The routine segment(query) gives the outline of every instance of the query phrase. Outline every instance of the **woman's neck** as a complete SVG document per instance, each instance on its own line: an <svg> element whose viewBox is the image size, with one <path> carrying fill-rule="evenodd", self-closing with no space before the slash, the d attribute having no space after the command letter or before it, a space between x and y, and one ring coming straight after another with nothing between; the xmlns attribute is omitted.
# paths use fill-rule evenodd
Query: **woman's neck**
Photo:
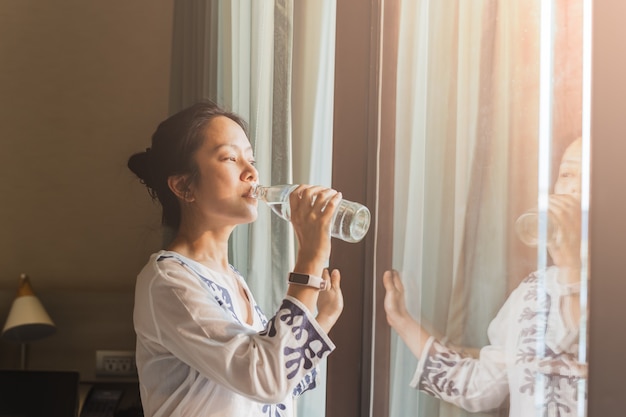
<svg viewBox="0 0 626 417"><path fill-rule="evenodd" d="M228 235L225 239L221 234L216 234L208 231L201 233L187 233L183 230L179 230L176 236L166 249L174 251L195 261L203 264L213 269L224 272L228 271L229 267L228 256Z"/></svg>

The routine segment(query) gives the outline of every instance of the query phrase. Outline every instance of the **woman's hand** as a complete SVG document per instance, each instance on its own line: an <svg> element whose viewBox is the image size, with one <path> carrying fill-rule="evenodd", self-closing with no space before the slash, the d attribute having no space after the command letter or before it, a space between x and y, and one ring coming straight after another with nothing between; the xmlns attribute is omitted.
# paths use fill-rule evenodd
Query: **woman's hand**
<svg viewBox="0 0 626 417"><path fill-rule="evenodd" d="M290 217L298 242L298 253L294 271L301 273L320 275L329 258L331 248L330 235L331 219L342 198L341 194L329 187L301 185L290 194Z"/></svg>
<svg viewBox="0 0 626 417"><path fill-rule="evenodd" d="M328 333L334 325L343 311L344 305L343 295L340 285L341 276L339 270L335 269L329 274L328 269L324 269L323 277L327 284L327 289L319 293L317 304L318 313L316 319L325 332Z"/></svg>
<svg viewBox="0 0 626 417"><path fill-rule="evenodd" d="M422 353L427 342L431 336L429 332L425 330L421 324L411 316L406 307L404 287L399 274L397 270L389 270L383 273L383 282L386 292L384 300L384 307L389 325L393 328L415 356L419 358Z"/></svg>
<svg viewBox="0 0 626 417"><path fill-rule="evenodd" d="M290 220L298 240L298 251L294 268L294 272L319 276L323 276L323 271L329 260L331 247L330 236L331 219L341 200L341 194L332 189L320 186L299 185L290 195ZM295 285L289 285L287 293L301 301L310 311L314 311L318 303L318 298L322 292L311 287ZM332 312L334 308L324 305L324 312L320 318L322 322L328 322L324 326L330 329L340 313ZM336 295L336 293L331 290L331 294Z"/></svg>
<svg viewBox="0 0 626 417"><path fill-rule="evenodd" d="M581 276L581 213L580 200L572 195L562 194L550 195L549 208L550 214L555 218L559 228L559 236L556 242L548 244L548 250L554 263L558 268L558 281L563 284L574 284L580 282ZM576 292L564 296L559 307L561 311L561 315L566 325L572 329L578 328L581 316L580 305L580 294Z"/></svg>
<svg viewBox="0 0 626 417"><path fill-rule="evenodd" d="M406 307L404 287L399 274L397 270L389 270L384 272L383 277L383 283L386 291L384 299L384 311L385 309L388 324L393 328L397 330L410 316Z"/></svg>
<svg viewBox="0 0 626 417"><path fill-rule="evenodd" d="M571 195L562 194L550 195L549 207L549 211L556 221L559 226L559 231L560 235L557 241L548 245L548 250L555 265L564 268L579 270L581 263L580 254L581 246L581 214L580 201Z"/></svg>

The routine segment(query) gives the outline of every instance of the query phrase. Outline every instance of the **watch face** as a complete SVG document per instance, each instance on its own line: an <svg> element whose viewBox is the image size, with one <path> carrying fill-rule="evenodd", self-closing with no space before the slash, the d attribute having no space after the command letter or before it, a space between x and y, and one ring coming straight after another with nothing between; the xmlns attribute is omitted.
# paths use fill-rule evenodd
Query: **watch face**
<svg viewBox="0 0 626 417"><path fill-rule="evenodd" d="M289 281L295 283L307 285L309 281L309 276L307 275L292 273L289 277Z"/></svg>

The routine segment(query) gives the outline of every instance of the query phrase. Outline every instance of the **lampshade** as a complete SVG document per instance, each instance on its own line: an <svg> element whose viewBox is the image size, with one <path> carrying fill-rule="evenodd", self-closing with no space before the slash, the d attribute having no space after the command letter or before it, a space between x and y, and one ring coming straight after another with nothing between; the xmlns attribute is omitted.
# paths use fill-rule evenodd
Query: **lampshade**
<svg viewBox="0 0 626 417"><path fill-rule="evenodd" d="M20 282L16 297L12 305L4 327L2 331L2 337L6 339L24 343L44 338L53 334L56 330L54 323L39 300L34 293L27 274L20 274Z"/></svg>

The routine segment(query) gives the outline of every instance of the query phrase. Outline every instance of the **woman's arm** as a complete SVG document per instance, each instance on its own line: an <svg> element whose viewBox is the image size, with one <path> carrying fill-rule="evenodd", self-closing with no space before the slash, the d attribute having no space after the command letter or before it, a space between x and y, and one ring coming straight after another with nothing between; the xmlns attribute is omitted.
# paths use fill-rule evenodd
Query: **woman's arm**
<svg viewBox="0 0 626 417"><path fill-rule="evenodd" d="M290 200L291 220L298 242L298 251L294 268L294 272L319 276L327 281L328 290L320 292L318 289L290 283L287 294L299 300L312 312L317 307L319 311L317 319L324 331L329 332L343 310L343 297L340 287L340 277L339 270L334 270L331 275L325 269L330 256L331 246L330 226L333 215L341 200L342 195L333 189L317 186L300 185L291 193Z"/></svg>
<svg viewBox="0 0 626 417"><path fill-rule="evenodd" d="M398 272L394 270L384 272L383 280L386 291L384 303L388 323L398 334L411 351L420 361L415 375L410 385L431 395L470 411L479 411L491 409L500 405L508 393L504 356L502 350L495 346L487 346L481 350L480 359L467 356L440 343L415 319L409 313L406 308L404 287Z"/></svg>

